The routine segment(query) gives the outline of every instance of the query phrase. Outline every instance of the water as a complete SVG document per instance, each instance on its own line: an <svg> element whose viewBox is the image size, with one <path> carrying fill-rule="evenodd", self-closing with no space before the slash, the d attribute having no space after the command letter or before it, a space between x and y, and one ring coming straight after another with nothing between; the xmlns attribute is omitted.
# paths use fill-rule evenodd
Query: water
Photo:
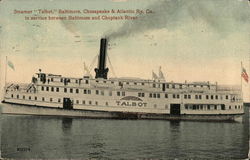
<svg viewBox="0 0 250 160"><path fill-rule="evenodd" d="M89 158L102 159L141 159L145 158L150 159L171 159L175 158L184 159L242 159L247 157L248 150L249 120L248 113L244 117L244 123L208 122L186 122L188 121L175 122L160 120L118 120L71 118L53 117L18 115L2 115L1 147L2 153L2 157L7 158L44 158L85 159ZM247 106L245 111L249 113ZM21 152L20 148L25 148Z"/></svg>

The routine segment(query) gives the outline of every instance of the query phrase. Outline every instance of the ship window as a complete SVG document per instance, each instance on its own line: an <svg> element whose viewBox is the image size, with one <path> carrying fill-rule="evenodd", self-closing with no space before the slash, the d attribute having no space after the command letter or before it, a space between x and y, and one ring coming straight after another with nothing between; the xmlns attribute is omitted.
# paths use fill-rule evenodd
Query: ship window
<svg viewBox="0 0 250 160"><path fill-rule="evenodd" d="M91 90L88 90L88 94L91 94Z"/></svg>
<svg viewBox="0 0 250 160"><path fill-rule="evenodd" d="M95 104L98 105L98 102L96 100Z"/></svg>
<svg viewBox="0 0 250 160"><path fill-rule="evenodd" d="M23 96L23 99L25 99L25 96Z"/></svg>
<svg viewBox="0 0 250 160"><path fill-rule="evenodd" d="M98 95L99 94L99 90L96 90L96 95Z"/></svg>
<svg viewBox="0 0 250 160"><path fill-rule="evenodd" d="M198 95L195 95L195 99L198 99Z"/></svg>
<svg viewBox="0 0 250 160"><path fill-rule="evenodd" d="M122 96L125 96L125 92L122 92Z"/></svg>
<svg viewBox="0 0 250 160"><path fill-rule="evenodd" d="M237 106L235 106L235 109L237 109Z"/></svg>
<svg viewBox="0 0 250 160"><path fill-rule="evenodd" d="M31 100L31 96L29 96L29 100Z"/></svg>
<svg viewBox="0 0 250 160"><path fill-rule="evenodd" d="M214 109L217 110L217 105L216 106L215 104Z"/></svg>
<svg viewBox="0 0 250 160"><path fill-rule="evenodd" d="M196 85L193 86L196 87Z"/></svg>
<svg viewBox="0 0 250 160"><path fill-rule="evenodd" d="M49 87L46 87L46 91L49 91Z"/></svg>
<svg viewBox="0 0 250 160"><path fill-rule="evenodd" d="M165 94L165 98L168 98L168 94Z"/></svg>
<svg viewBox="0 0 250 160"><path fill-rule="evenodd" d="M76 93L79 93L79 89L76 89Z"/></svg>
<svg viewBox="0 0 250 160"><path fill-rule="evenodd" d="M41 88L42 92L44 89L43 85Z"/></svg>
<svg viewBox="0 0 250 160"><path fill-rule="evenodd" d="M79 100L76 100L76 104L79 104Z"/></svg>
<svg viewBox="0 0 250 160"><path fill-rule="evenodd" d="M37 97L35 97L35 100L37 100Z"/></svg>
<svg viewBox="0 0 250 160"><path fill-rule="evenodd" d="M184 98L185 99L187 99L187 95L185 93Z"/></svg>
<svg viewBox="0 0 250 160"><path fill-rule="evenodd" d="M156 98L156 93L155 94L154 92L153 97Z"/></svg>
<svg viewBox="0 0 250 160"><path fill-rule="evenodd" d="M117 96L120 96L120 92L117 92Z"/></svg>
<svg viewBox="0 0 250 160"><path fill-rule="evenodd" d="M168 85L167 83L166 88L169 88L169 84Z"/></svg>
<svg viewBox="0 0 250 160"><path fill-rule="evenodd" d="M98 79L97 81L96 79L96 83L99 83Z"/></svg>
<svg viewBox="0 0 250 160"><path fill-rule="evenodd" d="M112 91L109 91L109 96L112 96Z"/></svg>
<svg viewBox="0 0 250 160"><path fill-rule="evenodd" d="M61 101L60 97L59 99L58 97L58 103L62 102Z"/></svg>
<svg viewBox="0 0 250 160"><path fill-rule="evenodd" d="M87 80L84 82L87 84L90 82Z"/></svg>
<svg viewBox="0 0 250 160"><path fill-rule="evenodd" d="M231 106L229 106L229 109L231 109Z"/></svg>
<svg viewBox="0 0 250 160"><path fill-rule="evenodd" d="M141 93L139 91L138 96L139 97L141 97Z"/></svg>
<svg viewBox="0 0 250 160"><path fill-rule="evenodd" d="M54 101L52 100L54 99L50 98L50 102Z"/></svg>
<svg viewBox="0 0 250 160"><path fill-rule="evenodd" d="M86 105L85 104L85 101L83 99L82 104Z"/></svg>
<svg viewBox="0 0 250 160"><path fill-rule="evenodd" d="M152 98L152 93L151 94L150 92L149 97Z"/></svg>
<svg viewBox="0 0 250 160"><path fill-rule="evenodd" d="M87 94L87 90L85 88L83 93L86 94Z"/></svg>
<svg viewBox="0 0 250 160"><path fill-rule="evenodd" d="M203 105L200 105L200 109L203 110Z"/></svg>
<svg viewBox="0 0 250 160"><path fill-rule="evenodd" d="M188 99L191 99L191 95L188 95Z"/></svg>
<svg viewBox="0 0 250 160"><path fill-rule="evenodd" d="M63 78L61 78L60 81L63 82Z"/></svg>
<svg viewBox="0 0 250 160"><path fill-rule="evenodd" d="M158 98L160 98L160 94L158 92L157 97Z"/></svg>
<svg viewBox="0 0 250 160"><path fill-rule="evenodd" d="M45 99L46 98L42 97L42 101L45 101Z"/></svg>
<svg viewBox="0 0 250 160"><path fill-rule="evenodd" d="M180 95L178 93L177 96L178 100L180 97Z"/></svg>
<svg viewBox="0 0 250 160"><path fill-rule="evenodd" d="M141 85L144 85L144 83L141 83Z"/></svg>
<svg viewBox="0 0 250 160"><path fill-rule="evenodd" d="M59 92L59 88L57 86L56 91L57 92Z"/></svg>
<svg viewBox="0 0 250 160"><path fill-rule="evenodd" d="M129 85L129 82L126 82L127 85Z"/></svg>
<svg viewBox="0 0 250 160"><path fill-rule="evenodd" d="M206 95L206 99L209 99L209 97L210 96Z"/></svg>
<svg viewBox="0 0 250 160"><path fill-rule="evenodd" d="M156 84L153 84L154 89L156 86Z"/></svg>
<svg viewBox="0 0 250 160"><path fill-rule="evenodd" d="M165 105L165 109L168 109L168 105L166 103Z"/></svg>
<svg viewBox="0 0 250 160"><path fill-rule="evenodd" d="M75 80L75 83L78 83L78 80Z"/></svg>
<svg viewBox="0 0 250 160"><path fill-rule="evenodd" d="M176 96L177 95L173 94L173 98L176 98Z"/></svg>
<svg viewBox="0 0 250 160"><path fill-rule="evenodd" d="M188 106L189 105L185 104L185 109L188 110Z"/></svg>
<svg viewBox="0 0 250 160"><path fill-rule="evenodd" d="M89 105L93 104L91 103L93 102L89 101Z"/></svg>
<svg viewBox="0 0 250 160"><path fill-rule="evenodd" d="M17 95L17 99L19 99L19 95Z"/></svg>
<svg viewBox="0 0 250 160"><path fill-rule="evenodd" d="M225 104L222 104L221 106L221 110L225 110Z"/></svg>
<svg viewBox="0 0 250 160"><path fill-rule="evenodd" d="M67 92L67 88L64 88L64 92L66 93Z"/></svg>
<svg viewBox="0 0 250 160"><path fill-rule="evenodd" d="M196 105L193 105L193 110L196 110Z"/></svg>
<svg viewBox="0 0 250 160"><path fill-rule="evenodd" d="M114 84L114 81L111 81L111 84Z"/></svg>
<svg viewBox="0 0 250 160"><path fill-rule="evenodd" d="M226 95L226 99L228 99L228 95Z"/></svg>
<svg viewBox="0 0 250 160"><path fill-rule="evenodd" d="M73 93L73 89L71 87L70 89L70 93Z"/></svg>
<svg viewBox="0 0 250 160"><path fill-rule="evenodd" d="M137 85L136 81L135 83L134 81L134 85Z"/></svg>
<svg viewBox="0 0 250 160"><path fill-rule="evenodd" d="M108 106L108 102L104 103L107 105L105 106Z"/></svg>
<svg viewBox="0 0 250 160"><path fill-rule="evenodd" d="M54 92L54 87L51 87L51 91Z"/></svg>
<svg viewBox="0 0 250 160"><path fill-rule="evenodd" d="M218 99L218 95L217 96L216 94L215 99Z"/></svg>
<svg viewBox="0 0 250 160"><path fill-rule="evenodd" d="M208 104L207 109L210 110L210 105L209 106Z"/></svg>
<svg viewBox="0 0 250 160"><path fill-rule="evenodd" d="M53 82L53 80L55 79L51 78L51 82Z"/></svg>
<svg viewBox="0 0 250 160"><path fill-rule="evenodd" d="M12 99L13 98L13 94L11 94Z"/></svg>
<svg viewBox="0 0 250 160"><path fill-rule="evenodd" d="M173 83L172 88L175 88L175 84L174 85Z"/></svg>
<svg viewBox="0 0 250 160"><path fill-rule="evenodd" d="M202 99L202 95L199 95L199 99Z"/></svg>
<svg viewBox="0 0 250 160"><path fill-rule="evenodd" d="M182 85L179 85L179 88L182 89Z"/></svg>
<svg viewBox="0 0 250 160"><path fill-rule="evenodd" d="M211 99L213 99L213 95L211 95Z"/></svg>
<svg viewBox="0 0 250 160"><path fill-rule="evenodd" d="M71 80L72 79L68 79L69 84Z"/></svg>

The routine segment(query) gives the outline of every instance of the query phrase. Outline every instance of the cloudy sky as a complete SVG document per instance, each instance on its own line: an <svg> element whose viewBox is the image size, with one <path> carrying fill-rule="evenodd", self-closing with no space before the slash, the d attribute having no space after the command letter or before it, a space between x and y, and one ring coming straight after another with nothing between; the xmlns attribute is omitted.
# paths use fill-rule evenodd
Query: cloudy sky
<svg viewBox="0 0 250 160"><path fill-rule="evenodd" d="M3 85L4 79L5 55L15 65L15 72L8 67L7 82L30 82L31 78L40 67L45 72L53 73L73 77L82 77L83 73L83 61L89 66L95 66L96 62L93 63L94 58L99 52L99 42L101 37L105 36L109 38L109 46L108 54L114 70L109 72L109 77L138 77L147 79L151 79L152 70L158 72L159 65L161 66L167 80L180 82L189 81L209 81L213 83L217 82L220 84L233 84L240 85L241 81L240 73L241 71L241 60L248 73L250 68L249 64L250 58L250 6L248 0L90 0L45 0L41 1L31 0L0 0L0 8L1 20L0 18L1 80ZM143 10L150 9L155 13L149 14L126 14L132 16L138 16L138 20L128 21L123 20L117 21L82 21L59 20L53 21L32 20L28 21L23 18L28 14L14 14L14 10L36 10L39 9L61 9L82 10L87 9L92 10L115 9L134 10L139 9ZM250 97L247 84L243 83L244 94L245 98ZM36 14L36 16L47 16L49 15ZM90 68L94 76L93 67ZM109 62L107 67L111 68ZM50 16L60 16L54 14ZM116 14L108 14L111 16Z"/></svg>

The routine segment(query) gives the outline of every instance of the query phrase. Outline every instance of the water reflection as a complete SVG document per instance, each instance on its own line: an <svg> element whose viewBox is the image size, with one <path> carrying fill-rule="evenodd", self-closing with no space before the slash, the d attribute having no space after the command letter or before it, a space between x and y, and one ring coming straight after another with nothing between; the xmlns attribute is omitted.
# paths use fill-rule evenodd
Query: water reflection
<svg viewBox="0 0 250 160"><path fill-rule="evenodd" d="M64 117L62 119L62 129L64 133L67 133L71 131L73 119L74 118Z"/></svg>

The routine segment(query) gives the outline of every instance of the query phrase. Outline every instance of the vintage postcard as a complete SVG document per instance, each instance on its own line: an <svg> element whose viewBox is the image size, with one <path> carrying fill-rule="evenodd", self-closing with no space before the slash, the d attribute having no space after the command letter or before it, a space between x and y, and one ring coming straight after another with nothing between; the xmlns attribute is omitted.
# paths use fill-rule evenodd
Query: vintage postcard
<svg viewBox="0 0 250 160"><path fill-rule="evenodd" d="M1 158L6 159L248 159L249 151L250 62L250 0L88 0L0 0L0 41L1 139Z"/></svg>

